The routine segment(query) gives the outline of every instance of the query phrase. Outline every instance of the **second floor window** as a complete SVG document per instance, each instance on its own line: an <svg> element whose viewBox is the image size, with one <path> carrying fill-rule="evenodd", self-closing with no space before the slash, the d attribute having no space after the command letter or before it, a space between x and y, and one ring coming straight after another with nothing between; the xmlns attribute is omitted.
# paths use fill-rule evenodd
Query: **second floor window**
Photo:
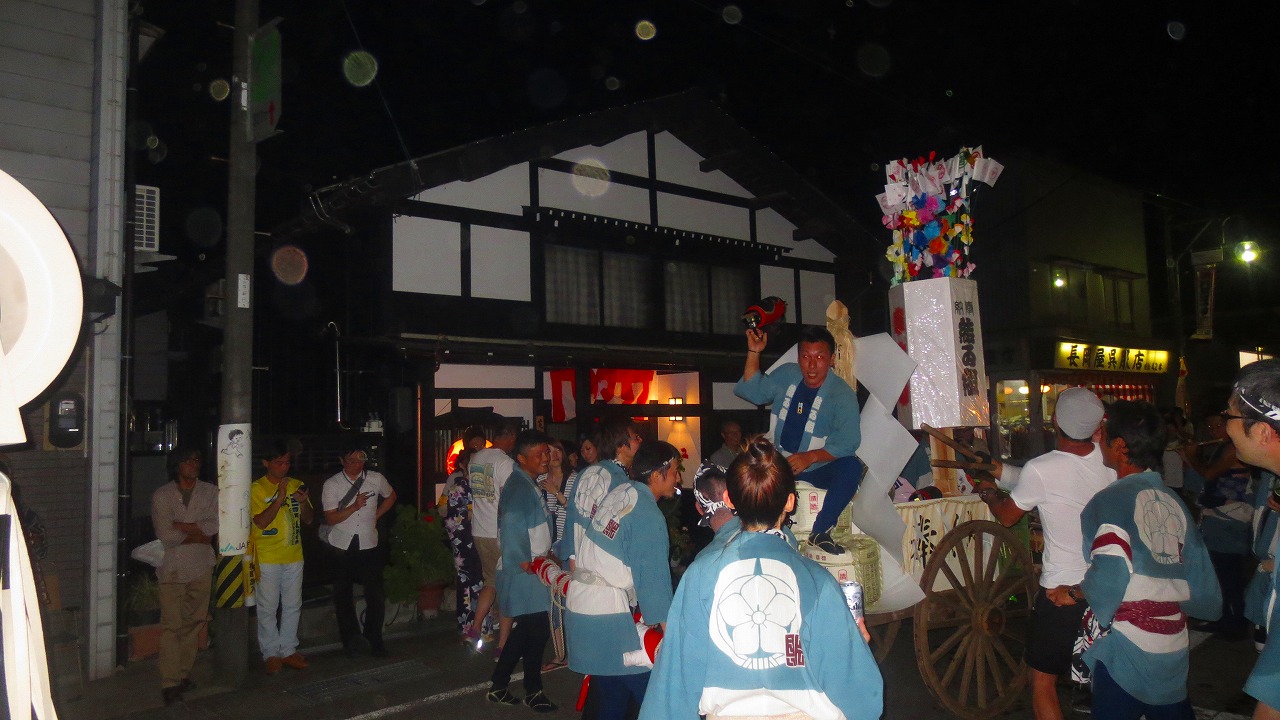
<svg viewBox="0 0 1280 720"><path fill-rule="evenodd" d="M755 268L718 266L680 260L657 261L649 256L547 244L545 257L547 322L614 327L649 328L659 321L667 331L727 334L741 333L740 315L753 300Z"/></svg>

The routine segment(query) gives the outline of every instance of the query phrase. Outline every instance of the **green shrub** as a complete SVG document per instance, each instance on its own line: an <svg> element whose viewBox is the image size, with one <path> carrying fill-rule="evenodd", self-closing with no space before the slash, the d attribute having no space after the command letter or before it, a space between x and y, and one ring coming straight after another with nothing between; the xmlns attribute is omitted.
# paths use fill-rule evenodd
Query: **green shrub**
<svg viewBox="0 0 1280 720"><path fill-rule="evenodd" d="M384 571L384 584L387 598L395 602L413 602L417 600L419 586L430 584L446 584L452 581L456 574L453 557L441 519L430 512L420 517L413 506L400 505L395 508L395 517L389 533L389 551L388 564Z"/></svg>

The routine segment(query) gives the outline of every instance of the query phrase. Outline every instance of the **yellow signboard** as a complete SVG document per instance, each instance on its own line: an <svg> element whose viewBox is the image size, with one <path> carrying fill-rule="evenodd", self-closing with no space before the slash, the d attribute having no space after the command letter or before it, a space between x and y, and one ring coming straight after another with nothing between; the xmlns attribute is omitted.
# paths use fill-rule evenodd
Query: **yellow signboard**
<svg viewBox="0 0 1280 720"><path fill-rule="evenodd" d="M1055 358L1055 368L1103 371L1153 373L1164 373L1168 367L1168 351L1093 345L1082 343L1059 342Z"/></svg>

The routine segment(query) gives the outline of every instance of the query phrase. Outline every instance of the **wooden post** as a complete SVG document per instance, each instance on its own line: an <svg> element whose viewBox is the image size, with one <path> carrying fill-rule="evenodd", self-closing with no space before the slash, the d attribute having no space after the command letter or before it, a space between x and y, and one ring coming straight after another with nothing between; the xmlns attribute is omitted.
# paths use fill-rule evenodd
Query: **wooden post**
<svg viewBox="0 0 1280 720"><path fill-rule="evenodd" d="M958 494L958 489L955 480L955 470L951 468L932 467L934 485L946 496L954 496ZM955 452L952 447L938 438L930 434L931 454L931 460L937 460L956 461ZM949 428L944 428L937 431L949 438L953 438L953 431Z"/></svg>

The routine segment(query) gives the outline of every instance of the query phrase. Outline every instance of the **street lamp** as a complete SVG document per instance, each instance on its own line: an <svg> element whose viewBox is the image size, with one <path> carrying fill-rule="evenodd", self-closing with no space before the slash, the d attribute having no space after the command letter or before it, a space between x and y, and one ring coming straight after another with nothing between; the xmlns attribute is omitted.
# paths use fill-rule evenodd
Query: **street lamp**
<svg viewBox="0 0 1280 720"><path fill-rule="evenodd" d="M1260 254L1260 250L1257 244L1251 241L1244 241L1237 244L1234 249L1234 254L1237 259L1247 264L1257 260Z"/></svg>

